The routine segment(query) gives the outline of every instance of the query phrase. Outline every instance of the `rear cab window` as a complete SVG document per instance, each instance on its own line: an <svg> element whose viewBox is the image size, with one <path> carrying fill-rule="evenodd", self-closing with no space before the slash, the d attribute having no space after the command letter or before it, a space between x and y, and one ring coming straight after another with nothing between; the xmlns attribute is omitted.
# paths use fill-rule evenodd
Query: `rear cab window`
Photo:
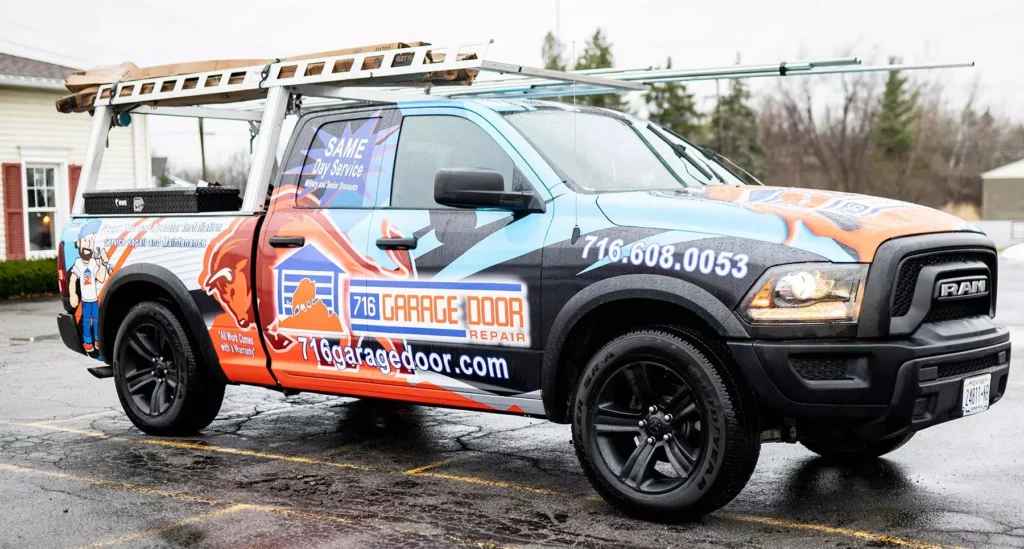
<svg viewBox="0 0 1024 549"><path fill-rule="evenodd" d="M297 186L295 208L372 208L377 202L377 185L383 166L390 163L397 138L397 127L389 123L393 118L390 110L347 113L342 117L327 117L311 120L297 137L294 147L282 170L281 184Z"/></svg>

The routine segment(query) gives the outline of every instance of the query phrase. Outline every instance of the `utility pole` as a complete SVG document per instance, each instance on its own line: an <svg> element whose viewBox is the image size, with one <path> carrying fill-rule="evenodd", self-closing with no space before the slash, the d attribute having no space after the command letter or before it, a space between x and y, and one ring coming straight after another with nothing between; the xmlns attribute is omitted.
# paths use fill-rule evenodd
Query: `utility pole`
<svg viewBox="0 0 1024 549"><path fill-rule="evenodd" d="M715 79L716 108L718 111L717 122L717 126L715 129L715 145L718 153L723 154L722 145L722 113L721 108L720 85L720 79Z"/></svg>
<svg viewBox="0 0 1024 549"><path fill-rule="evenodd" d="M561 39L560 26L560 0L555 0L555 6L556 10L555 17L555 38L559 40Z"/></svg>
<svg viewBox="0 0 1024 549"><path fill-rule="evenodd" d="M207 178L205 156L204 134L203 119L201 116L198 120L198 125L200 146L201 162L201 177L203 181L208 181Z"/></svg>

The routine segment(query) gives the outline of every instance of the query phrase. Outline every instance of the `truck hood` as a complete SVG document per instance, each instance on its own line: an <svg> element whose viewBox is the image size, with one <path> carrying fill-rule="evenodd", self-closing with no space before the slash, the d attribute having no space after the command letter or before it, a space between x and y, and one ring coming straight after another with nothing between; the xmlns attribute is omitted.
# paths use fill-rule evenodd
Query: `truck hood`
<svg viewBox="0 0 1024 549"><path fill-rule="evenodd" d="M716 186L665 191L642 191L602 194L597 199L597 204L610 221L616 225L651 228L745 238L793 246L837 262L870 262L881 242L897 237L938 232L963 231L981 232L977 227L956 217L934 209L905 202L854 194L793 188Z"/></svg>

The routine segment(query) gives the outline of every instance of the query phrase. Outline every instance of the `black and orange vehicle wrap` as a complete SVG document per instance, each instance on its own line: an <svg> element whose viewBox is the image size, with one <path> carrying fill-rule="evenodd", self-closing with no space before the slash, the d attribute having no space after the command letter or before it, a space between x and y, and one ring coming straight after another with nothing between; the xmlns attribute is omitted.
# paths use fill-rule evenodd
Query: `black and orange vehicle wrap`
<svg viewBox="0 0 1024 549"><path fill-rule="evenodd" d="M537 102L426 101L385 108L362 108L308 114L297 126L264 215L204 215L158 218L86 217L74 219L63 231L64 264L74 278L72 303L92 356L109 359L92 326L102 324L82 287L87 269L98 302L118 276L152 265L172 274L201 315L220 368L231 382L544 416L542 369L558 347L551 344L588 295L609 281L644 274L697 287L731 315L763 271L775 265L812 261L869 263L881 242L904 235L978 230L953 216L911 204L843 193L751 186L724 186L595 194L573 190L502 116L510 110L548 108ZM525 182L545 203L545 212L522 215L493 210L418 210L390 208L391 179L404 118L425 115L459 116L478 124L508 153ZM377 240L415 238L413 249L380 248ZM271 244L273 238L291 239L288 248Z"/></svg>

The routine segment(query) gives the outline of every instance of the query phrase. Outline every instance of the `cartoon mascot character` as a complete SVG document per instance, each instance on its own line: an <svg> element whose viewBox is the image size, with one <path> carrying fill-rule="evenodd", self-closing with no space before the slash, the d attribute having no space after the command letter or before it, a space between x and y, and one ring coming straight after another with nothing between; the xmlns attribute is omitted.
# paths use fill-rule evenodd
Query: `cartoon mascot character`
<svg viewBox="0 0 1024 549"><path fill-rule="evenodd" d="M110 270L107 257L103 249L96 247L95 237L100 225L100 221L94 219L85 223L80 229L75 244L79 256L72 266L68 283L71 307L77 308L81 303L81 327L83 342L83 347L86 352L91 352L98 347L98 298L100 287L106 280Z"/></svg>

